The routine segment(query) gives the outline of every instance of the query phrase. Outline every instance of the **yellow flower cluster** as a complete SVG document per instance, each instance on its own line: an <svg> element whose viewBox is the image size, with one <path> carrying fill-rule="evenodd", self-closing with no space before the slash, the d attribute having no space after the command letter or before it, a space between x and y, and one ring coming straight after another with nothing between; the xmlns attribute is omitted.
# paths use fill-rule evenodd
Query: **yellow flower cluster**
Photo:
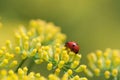
<svg viewBox="0 0 120 80"><path fill-rule="evenodd" d="M50 80L60 80L59 75L60 74L62 74L64 76L60 79L65 80L88 80L85 78L79 77L77 74L81 72L83 72L87 73L87 70L86 65L82 64L80 64L81 54L76 54L73 52L69 50L64 46L65 44L66 37L65 35L61 33L60 27L56 26L52 23L46 23L45 21L39 20L33 20L29 22L28 28L27 30L24 26L20 26L20 27L15 33L15 42L13 45L10 40L8 40L6 41L6 45L0 48L0 68L6 70L1 70L0 79L1 80L7 79L8 80L14 79L15 80L42 80L46 79L45 77L41 77L39 73L35 74L36 73L27 71L29 72L26 71L30 68L29 67L28 65L28 69L26 67L22 69L21 68L23 63L29 58L37 64L40 64L44 62L47 62L47 67L46 65L47 70L50 70L55 71L47 77Z"/></svg>
<svg viewBox="0 0 120 80"><path fill-rule="evenodd" d="M10 41L7 40L6 42L6 46L1 47L0 50L0 68L3 69L1 68L11 69L15 67L18 63L18 62L15 58L15 54L12 52L11 52L8 50L10 48ZM8 47L9 47L9 48L8 48Z"/></svg>
<svg viewBox="0 0 120 80"><path fill-rule="evenodd" d="M120 64L120 51L118 50L114 50L107 48L109 49L106 49L103 53L101 50L97 50L95 53L93 52L89 54L88 54L87 58L88 57L89 64L88 64L91 69L96 76L102 76L104 73L104 77L107 79L113 80L114 77L115 79L116 80L117 80L118 76L119 78Z"/></svg>
<svg viewBox="0 0 120 80"><path fill-rule="evenodd" d="M61 77L63 78L60 78L54 74L49 74L47 78L43 76L39 73L37 73L31 72L27 74L28 68L26 67L22 68L24 69L20 68L19 68L17 73L16 73L12 70L6 71L8 70L4 70L4 69L0 71L0 80L68 80L68 74L65 74ZM72 78L69 80L88 80L85 78L81 78L77 75Z"/></svg>

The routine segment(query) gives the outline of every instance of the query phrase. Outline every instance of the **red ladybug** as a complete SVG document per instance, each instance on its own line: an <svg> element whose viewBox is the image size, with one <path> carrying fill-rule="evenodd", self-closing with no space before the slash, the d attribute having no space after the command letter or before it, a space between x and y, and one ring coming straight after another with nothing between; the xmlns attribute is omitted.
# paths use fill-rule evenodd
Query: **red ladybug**
<svg viewBox="0 0 120 80"><path fill-rule="evenodd" d="M78 53L80 48L77 43L73 41L68 41L70 42L66 42L65 45L68 49L69 47L69 49L77 54Z"/></svg>

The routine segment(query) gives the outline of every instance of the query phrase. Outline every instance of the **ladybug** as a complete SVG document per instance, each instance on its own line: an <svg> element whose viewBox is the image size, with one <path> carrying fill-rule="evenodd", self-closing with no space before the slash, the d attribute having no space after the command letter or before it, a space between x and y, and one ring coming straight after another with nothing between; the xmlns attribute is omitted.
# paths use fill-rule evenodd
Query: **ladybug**
<svg viewBox="0 0 120 80"><path fill-rule="evenodd" d="M77 43L73 41L68 41L70 42L66 42L65 45L68 49L69 47L69 49L77 54L78 53L80 48L78 44Z"/></svg>

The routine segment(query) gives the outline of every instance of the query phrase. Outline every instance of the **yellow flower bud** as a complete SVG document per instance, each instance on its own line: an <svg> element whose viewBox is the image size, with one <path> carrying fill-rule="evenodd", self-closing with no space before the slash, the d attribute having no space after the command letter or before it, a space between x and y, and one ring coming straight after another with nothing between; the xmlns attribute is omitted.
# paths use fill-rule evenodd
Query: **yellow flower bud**
<svg viewBox="0 0 120 80"><path fill-rule="evenodd" d="M13 70L9 70L8 73L9 75L13 75L14 73L14 71Z"/></svg>
<svg viewBox="0 0 120 80"><path fill-rule="evenodd" d="M117 57L119 55L119 51L117 50L113 50L113 54L112 55L113 59Z"/></svg>
<svg viewBox="0 0 120 80"><path fill-rule="evenodd" d="M30 38L32 36L32 32L30 31L28 31L27 34Z"/></svg>
<svg viewBox="0 0 120 80"><path fill-rule="evenodd" d="M15 51L17 54L20 53L20 47L15 47Z"/></svg>
<svg viewBox="0 0 120 80"><path fill-rule="evenodd" d="M5 46L3 46L0 48L4 51L6 51L7 50Z"/></svg>
<svg viewBox="0 0 120 80"><path fill-rule="evenodd" d="M74 71L79 72L81 72L86 70L86 65L81 65Z"/></svg>
<svg viewBox="0 0 120 80"><path fill-rule="evenodd" d="M117 69L113 69L112 72L112 76L115 77L118 75L118 70Z"/></svg>
<svg viewBox="0 0 120 80"><path fill-rule="evenodd" d="M68 75L72 75L72 73L73 73L71 69L70 69L67 71Z"/></svg>
<svg viewBox="0 0 120 80"><path fill-rule="evenodd" d="M63 59L61 60L63 60L67 63L69 60L69 56L66 52L66 54L63 54L61 58Z"/></svg>
<svg viewBox="0 0 120 80"><path fill-rule="evenodd" d="M74 52L70 52L69 55L69 57L70 61L69 59L70 62L74 61L75 55L75 53Z"/></svg>
<svg viewBox="0 0 120 80"><path fill-rule="evenodd" d="M60 43L56 43L56 47L60 48L58 47L60 47Z"/></svg>
<svg viewBox="0 0 120 80"><path fill-rule="evenodd" d="M23 59L27 58L27 53L28 52L24 51L21 56L22 58Z"/></svg>
<svg viewBox="0 0 120 80"><path fill-rule="evenodd" d="M46 51L47 51L51 48L49 46L45 46L44 49Z"/></svg>
<svg viewBox="0 0 120 80"><path fill-rule="evenodd" d="M75 61L71 64L71 68L75 68L79 65L79 61Z"/></svg>
<svg viewBox="0 0 120 80"><path fill-rule="evenodd" d="M25 74L27 74L28 68L26 67L24 67L23 70Z"/></svg>
<svg viewBox="0 0 120 80"><path fill-rule="evenodd" d="M101 50L97 50L96 53L97 58L99 59L102 55L102 51Z"/></svg>
<svg viewBox="0 0 120 80"><path fill-rule="evenodd" d="M76 53L74 60L79 61L80 61L80 60L82 56L83 55L77 54Z"/></svg>
<svg viewBox="0 0 120 80"><path fill-rule="evenodd" d="M89 80L86 78L80 78L80 80Z"/></svg>
<svg viewBox="0 0 120 80"><path fill-rule="evenodd" d="M56 53L58 53L59 54L61 50L60 50L59 46L58 48L55 48Z"/></svg>
<svg viewBox="0 0 120 80"><path fill-rule="evenodd" d="M120 65L120 57L116 57L113 61L113 64L115 67Z"/></svg>
<svg viewBox="0 0 120 80"><path fill-rule="evenodd" d="M110 72L109 71L105 71L104 74L105 78L108 79L110 78Z"/></svg>
<svg viewBox="0 0 120 80"><path fill-rule="evenodd" d="M62 78L61 80L68 80L68 74L65 73Z"/></svg>
<svg viewBox="0 0 120 80"><path fill-rule="evenodd" d="M0 50L0 56L4 55L3 54L3 50Z"/></svg>
<svg viewBox="0 0 120 80"><path fill-rule="evenodd" d="M24 49L27 50L29 49L29 42L27 40L24 44Z"/></svg>
<svg viewBox="0 0 120 80"><path fill-rule="evenodd" d="M17 45L20 45L21 41L20 43L21 37L19 34L15 34L16 42Z"/></svg>
<svg viewBox="0 0 120 80"><path fill-rule="evenodd" d="M9 48L11 47L11 43L10 40L7 40L6 43L6 47Z"/></svg>
<svg viewBox="0 0 120 80"><path fill-rule="evenodd" d="M60 71L60 69L58 67L55 71L55 74L58 75L59 75Z"/></svg>
<svg viewBox="0 0 120 80"><path fill-rule="evenodd" d="M37 43L36 45L36 49L39 49L41 47L41 43Z"/></svg>
<svg viewBox="0 0 120 80"><path fill-rule="evenodd" d="M80 80L80 77L77 75L73 77L73 80Z"/></svg>
<svg viewBox="0 0 120 80"><path fill-rule="evenodd" d="M109 53L108 52L104 52L104 54L103 54L106 59L109 55Z"/></svg>
<svg viewBox="0 0 120 80"><path fill-rule="evenodd" d="M35 76L34 78L35 73L34 72L30 72L28 76L31 80L34 80Z"/></svg>
<svg viewBox="0 0 120 80"><path fill-rule="evenodd" d="M10 53L5 53L5 58L9 59Z"/></svg>
<svg viewBox="0 0 120 80"><path fill-rule="evenodd" d="M30 26L35 28L36 27L38 26L37 22L33 20L31 20L29 24Z"/></svg>
<svg viewBox="0 0 120 80"><path fill-rule="evenodd" d="M0 74L3 76L6 76L7 75L7 71L5 70L1 70Z"/></svg>
<svg viewBox="0 0 120 80"><path fill-rule="evenodd" d="M36 73L35 76L35 77L39 79L40 77L40 73Z"/></svg>
<svg viewBox="0 0 120 80"><path fill-rule="evenodd" d="M97 62L98 67L101 68L103 67L103 63L102 59L99 59Z"/></svg>
<svg viewBox="0 0 120 80"><path fill-rule="evenodd" d="M111 62L111 60L107 59L105 62L107 68L110 68Z"/></svg>
<svg viewBox="0 0 120 80"><path fill-rule="evenodd" d="M15 59L10 65L10 69L11 68L15 67L18 63Z"/></svg>
<svg viewBox="0 0 120 80"><path fill-rule="evenodd" d="M25 42L29 40L29 37L25 35L23 37L23 41Z"/></svg>
<svg viewBox="0 0 120 80"><path fill-rule="evenodd" d="M64 61L60 61L58 65L58 68L62 68L64 66L65 62Z"/></svg>
<svg viewBox="0 0 120 80"><path fill-rule="evenodd" d="M91 53L87 56L89 61L93 63L94 62L96 62L97 58L95 54L96 53Z"/></svg>
<svg viewBox="0 0 120 80"><path fill-rule="evenodd" d="M100 69L96 68L95 70L94 68L94 72L96 76L99 76L100 74Z"/></svg>
<svg viewBox="0 0 120 80"><path fill-rule="evenodd" d="M24 75L24 71L20 68L19 67L18 72L19 77L22 77Z"/></svg>
<svg viewBox="0 0 120 80"><path fill-rule="evenodd" d="M48 76L49 80L58 80L57 76L55 75L51 74Z"/></svg>
<svg viewBox="0 0 120 80"><path fill-rule="evenodd" d="M68 56L67 51L64 50L61 54L62 61L63 59L65 61L66 60L66 56L67 54Z"/></svg>
<svg viewBox="0 0 120 80"><path fill-rule="evenodd" d="M33 50L30 55L31 56L35 56L35 55L37 51L37 49L33 49Z"/></svg>
<svg viewBox="0 0 120 80"><path fill-rule="evenodd" d="M48 54L45 50L43 53L43 59L47 61L48 61L48 57L49 59Z"/></svg>
<svg viewBox="0 0 120 80"><path fill-rule="evenodd" d="M21 78L23 80L28 80L32 78L30 78L26 75Z"/></svg>
<svg viewBox="0 0 120 80"><path fill-rule="evenodd" d="M41 64L43 61L43 59L38 59L36 60L35 61L36 64Z"/></svg>
<svg viewBox="0 0 120 80"><path fill-rule="evenodd" d="M93 73L88 69L85 69L84 72L87 76L92 77L93 77Z"/></svg>
<svg viewBox="0 0 120 80"><path fill-rule="evenodd" d="M48 63L47 65L47 69L50 70L52 69L53 64L52 63Z"/></svg>
<svg viewBox="0 0 120 80"><path fill-rule="evenodd" d="M58 62L59 60L59 54L57 53L55 53L54 56L55 61Z"/></svg>
<svg viewBox="0 0 120 80"><path fill-rule="evenodd" d="M5 59L6 58L9 60L14 58L14 54L6 53L5 55Z"/></svg>
<svg viewBox="0 0 120 80"><path fill-rule="evenodd" d="M4 59L1 63L0 66L3 67L7 65L8 63L8 59Z"/></svg>

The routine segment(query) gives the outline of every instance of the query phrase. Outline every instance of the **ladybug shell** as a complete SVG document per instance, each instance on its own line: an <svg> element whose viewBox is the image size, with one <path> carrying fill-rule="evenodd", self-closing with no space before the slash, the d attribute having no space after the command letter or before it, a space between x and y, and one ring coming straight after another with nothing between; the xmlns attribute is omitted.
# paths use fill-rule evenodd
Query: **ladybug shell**
<svg viewBox="0 0 120 80"><path fill-rule="evenodd" d="M70 41L68 42L66 42L65 46L71 50L72 51L76 53L77 54L78 53L80 48L76 42Z"/></svg>

